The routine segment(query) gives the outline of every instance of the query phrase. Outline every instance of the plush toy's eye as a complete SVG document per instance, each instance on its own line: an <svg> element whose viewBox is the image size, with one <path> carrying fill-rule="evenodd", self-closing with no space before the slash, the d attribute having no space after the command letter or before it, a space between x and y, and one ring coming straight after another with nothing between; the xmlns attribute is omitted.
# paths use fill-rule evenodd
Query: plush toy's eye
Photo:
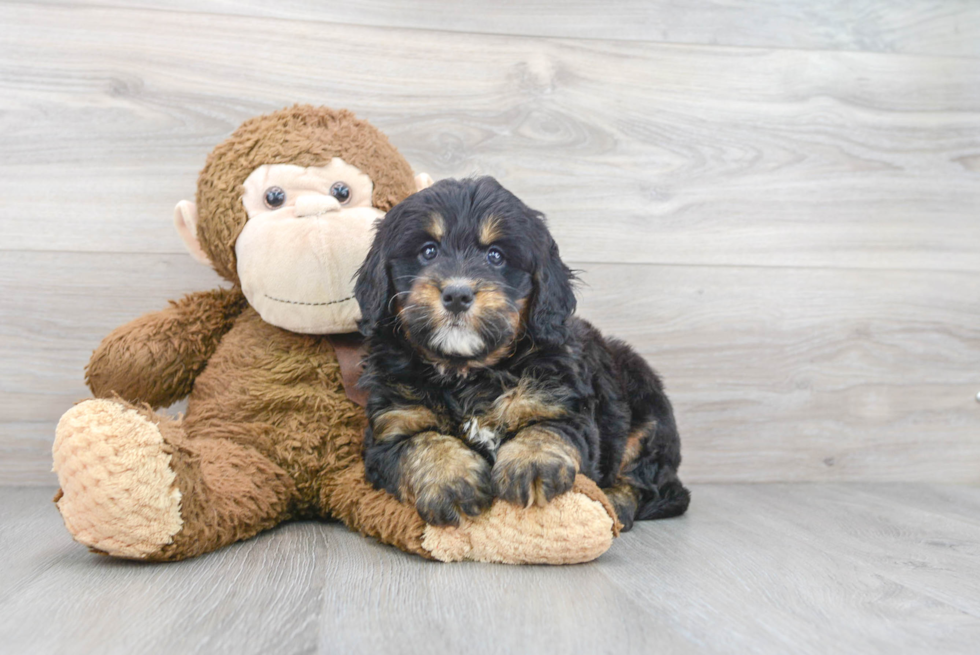
<svg viewBox="0 0 980 655"><path fill-rule="evenodd" d="M349 201L351 193L348 185L343 182L337 182L330 188L330 194L337 199L339 203L343 204Z"/></svg>
<svg viewBox="0 0 980 655"><path fill-rule="evenodd" d="M264 197L266 205L270 208L277 208L283 205L286 199L286 193L281 187L274 186L267 189Z"/></svg>
<svg viewBox="0 0 980 655"><path fill-rule="evenodd" d="M425 261L432 261L438 254L439 249L437 243L429 242L422 246L418 255Z"/></svg>
<svg viewBox="0 0 980 655"><path fill-rule="evenodd" d="M487 254L487 262L493 266L503 266L505 259L503 251L495 246L488 249Z"/></svg>

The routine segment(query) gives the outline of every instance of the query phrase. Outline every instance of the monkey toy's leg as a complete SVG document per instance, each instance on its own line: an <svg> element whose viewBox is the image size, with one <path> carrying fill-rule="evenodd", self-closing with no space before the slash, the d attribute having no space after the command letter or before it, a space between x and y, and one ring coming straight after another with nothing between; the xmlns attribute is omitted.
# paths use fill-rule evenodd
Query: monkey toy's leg
<svg viewBox="0 0 980 655"><path fill-rule="evenodd" d="M66 413L59 422L53 449L54 465L61 487L55 499L67 527L75 539L95 551L117 557L155 561L179 560L203 554L270 528L285 519L296 488L287 473L256 451L224 439L188 438L181 423L120 400L98 399L81 402Z"/></svg>
<svg viewBox="0 0 980 655"><path fill-rule="evenodd" d="M376 489L365 480L363 462L347 469L329 485L334 516L340 519L350 528L406 551L445 562L467 560L513 564L568 564L589 561L604 553L620 530L612 506L594 483L583 476L579 476L572 490L543 507L519 508L498 498L490 510L474 518L462 517L459 526L431 526L423 522L414 506L399 501L386 491Z"/></svg>
<svg viewBox="0 0 980 655"><path fill-rule="evenodd" d="M585 562L596 558L609 548L620 527L612 507L595 484L583 476L578 477L572 491L556 498L545 507L519 508L501 500L496 500L490 510L475 518L463 517L458 527L426 525L413 506L399 501L386 491L375 489L365 478L363 460L353 454L340 473L325 481L321 490L323 506L352 529L409 552L446 562L468 560L514 564L565 564Z"/></svg>
<svg viewBox="0 0 980 655"><path fill-rule="evenodd" d="M324 482L321 493L323 506L329 515L340 520L349 528L405 551L431 558L431 554L422 545L423 532L426 526L413 505L403 503L384 490L375 489L365 478L363 459L356 457L344 468Z"/></svg>
<svg viewBox="0 0 980 655"><path fill-rule="evenodd" d="M422 543L434 558L444 561L470 560L512 564L574 564L594 560L609 548L622 527L610 502L594 482L579 473L571 490L556 497L544 506L519 507L498 497L488 511L475 518L462 517L459 526L427 526Z"/></svg>

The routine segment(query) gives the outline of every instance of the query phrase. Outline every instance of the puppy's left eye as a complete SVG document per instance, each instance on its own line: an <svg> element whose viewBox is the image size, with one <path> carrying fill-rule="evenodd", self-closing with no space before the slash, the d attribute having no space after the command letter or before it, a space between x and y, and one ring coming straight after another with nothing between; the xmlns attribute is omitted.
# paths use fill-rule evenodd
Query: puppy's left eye
<svg viewBox="0 0 980 655"><path fill-rule="evenodd" d="M504 264L505 259L503 251L499 248L494 246L488 249L486 257L489 264L493 266L500 266Z"/></svg>
<svg viewBox="0 0 980 655"><path fill-rule="evenodd" d="M421 258L425 261L430 261L434 259L438 254L438 245L432 242L424 244L420 250L419 254Z"/></svg>
<svg viewBox="0 0 980 655"><path fill-rule="evenodd" d="M343 182L337 182L330 188L330 194L337 199L338 203L344 204L350 200L351 193L348 185Z"/></svg>

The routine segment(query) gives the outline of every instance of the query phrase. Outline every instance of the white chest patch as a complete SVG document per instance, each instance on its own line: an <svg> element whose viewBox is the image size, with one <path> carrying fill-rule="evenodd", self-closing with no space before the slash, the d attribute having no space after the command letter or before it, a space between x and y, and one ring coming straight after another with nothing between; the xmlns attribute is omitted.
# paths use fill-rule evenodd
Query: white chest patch
<svg viewBox="0 0 980 655"><path fill-rule="evenodd" d="M486 447L495 452L498 448L500 439L496 431L482 425L478 419L474 417L465 422L462 427L464 432L464 437L469 443Z"/></svg>
<svg viewBox="0 0 980 655"><path fill-rule="evenodd" d="M468 357L475 355L484 345L482 338L471 329L457 326L439 328L431 337L432 346L438 351L447 354Z"/></svg>

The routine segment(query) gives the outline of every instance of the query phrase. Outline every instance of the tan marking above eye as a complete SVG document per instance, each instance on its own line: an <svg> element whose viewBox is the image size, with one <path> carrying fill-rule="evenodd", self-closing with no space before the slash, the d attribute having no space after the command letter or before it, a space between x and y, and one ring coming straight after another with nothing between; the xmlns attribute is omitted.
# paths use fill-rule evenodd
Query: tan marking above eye
<svg viewBox="0 0 980 655"><path fill-rule="evenodd" d="M437 241L440 241L444 235L445 231L445 223L443 217L434 211L430 216L430 220L426 230L431 237Z"/></svg>
<svg viewBox="0 0 980 655"><path fill-rule="evenodd" d="M480 228L479 240L482 245L488 246L498 239L502 236L502 230L501 228L502 222L496 215L489 215L482 222Z"/></svg>

